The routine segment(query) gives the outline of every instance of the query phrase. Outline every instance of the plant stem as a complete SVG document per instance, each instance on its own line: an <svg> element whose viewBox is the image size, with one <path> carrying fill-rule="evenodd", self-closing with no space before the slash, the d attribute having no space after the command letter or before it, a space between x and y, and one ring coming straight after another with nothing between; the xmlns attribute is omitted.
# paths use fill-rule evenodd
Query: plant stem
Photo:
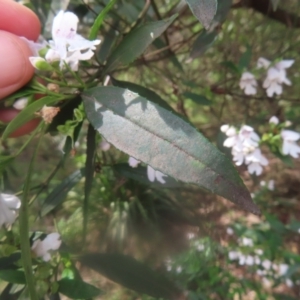
<svg viewBox="0 0 300 300"><path fill-rule="evenodd" d="M20 236L21 256L27 285L30 297L31 300L38 300L35 288L35 281L32 270L32 266L31 251L29 237L29 224L28 220L29 214L29 205L28 200L29 202L30 183L33 170L34 161L37 154L42 136L39 140L37 147L36 147L29 166L24 186L23 193L22 201L19 213L19 228Z"/></svg>

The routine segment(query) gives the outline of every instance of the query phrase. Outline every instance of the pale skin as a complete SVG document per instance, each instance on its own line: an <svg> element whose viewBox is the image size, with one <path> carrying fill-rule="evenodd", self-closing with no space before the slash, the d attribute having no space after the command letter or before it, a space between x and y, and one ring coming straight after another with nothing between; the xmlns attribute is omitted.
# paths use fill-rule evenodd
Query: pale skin
<svg viewBox="0 0 300 300"><path fill-rule="evenodd" d="M26 43L18 37L23 36L32 41L36 41L40 33L40 23L38 17L28 8L12 0L0 0L0 80L0 99L2 99L16 91L26 84L32 77L34 73L34 69L28 59L32 54Z"/></svg>

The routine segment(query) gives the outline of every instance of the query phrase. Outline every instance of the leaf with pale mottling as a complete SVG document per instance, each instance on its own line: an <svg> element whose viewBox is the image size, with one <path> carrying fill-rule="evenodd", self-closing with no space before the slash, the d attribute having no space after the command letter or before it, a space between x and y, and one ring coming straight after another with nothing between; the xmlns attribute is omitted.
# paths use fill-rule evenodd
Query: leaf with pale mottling
<svg viewBox="0 0 300 300"><path fill-rule="evenodd" d="M93 88L84 92L82 96L87 117L96 130L110 143L127 154L178 180L188 183L193 183L214 193L226 198L239 205L246 210L259 214L259 210L253 202L249 193L231 161L194 128L190 124L171 112L126 89L110 86Z"/></svg>

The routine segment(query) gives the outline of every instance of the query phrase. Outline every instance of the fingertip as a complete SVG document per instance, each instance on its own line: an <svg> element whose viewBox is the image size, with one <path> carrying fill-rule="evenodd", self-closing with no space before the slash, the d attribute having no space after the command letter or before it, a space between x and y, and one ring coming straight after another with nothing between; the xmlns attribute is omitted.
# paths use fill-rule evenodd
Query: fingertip
<svg viewBox="0 0 300 300"><path fill-rule="evenodd" d="M1 6L0 15L0 30L4 30L19 36L23 36L30 40L36 41L40 33L41 27L40 21L36 15L29 8L11 0L0 0L0 8Z"/></svg>
<svg viewBox="0 0 300 300"><path fill-rule="evenodd" d="M32 77L34 73L34 69L30 63L29 56L31 56L31 52L29 48L26 43L18 37L13 34L4 31L0 31L0 64L1 68L0 77L0 99L5 97L14 92L26 84Z"/></svg>

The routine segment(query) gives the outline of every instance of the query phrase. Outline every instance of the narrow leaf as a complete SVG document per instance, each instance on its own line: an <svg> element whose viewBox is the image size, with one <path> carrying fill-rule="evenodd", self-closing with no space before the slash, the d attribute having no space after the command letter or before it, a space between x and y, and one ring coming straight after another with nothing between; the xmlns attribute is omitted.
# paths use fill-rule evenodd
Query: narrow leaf
<svg viewBox="0 0 300 300"><path fill-rule="evenodd" d="M207 32L207 31L203 29L200 34L196 39L192 47L191 53L190 54L190 58L194 59L195 58L200 56L208 50L213 44L217 36L217 31Z"/></svg>
<svg viewBox="0 0 300 300"><path fill-rule="evenodd" d="M20 127L27 122L36 117L35 114L37 112L45 105L48 105L56 102L63 99L64 98L60 98L53 96L46 96L32 103L22 110L7 126L2 136L3 140L7 138L11 133Z"/></svg>
<svg viewBox="0 0 300 300"><path fill-rule="evenodd" d="M161 276L152 270L147 266L139 262L131 257L120 254L101 254L93 253L91 254L85 255L80 258L81 263L112 280L128 288L140 293L149 295L157 298L176 299L176 295L180 293L176 287L166 279Z"/></svg>
<svg viewBox="0 0 300 300"><path fill-rule="evenodd" d="M184 96L189 99L190 99L197 104L201 105L208 106L212 104L212 101L208 100L205 96L196 94L191 92L184 92L183 95Z"/></svg>
<svg viewBox="0 0 300 300"><path fill-rule="evenodd" d="M0 279L1 279L8 282L12 283L21 284L26 284L26 282L25 275L23 271L15 270L1 270L0 273Z"/></svg>
<svg viewBox="0 0 300 300"><path fill-rule="evenodd" d="M130 63L140 56L152 42L164 32L175 19L177 16L176 14L168 19L154 22L143 25L129 33L114 50L111 55L108 59L105 71L109 72L113 70L120 65L125 65Z"/></svg>
<svg viewBox="0 0 300 300"><path fill-rule="evenodd" d="M212 192L224 197L241 206L246 210L255 213L259 213L258 209L252 201L250 194L243 183L231 161L186 121L169 111L128 90L116 87L108 86L93 88L82 93L84 105L88 120L104 137L110 143L131 156L176 179L184 182L196 184Z"/></svg>
<svg viewBox="0 0 300 300"><path fill-rule="evenodd" d="M241 55L238 66L240 71L242 71L248 67L250 63L252 55L252 51L251 47L247 46L246 51Z"/></svg>
<svg viewBox="0 0 300 300"><path fill-rule="evenodd" d="M190 8L194 15L203 25L208 30L214 18L217 11L217 8L218 4L217 0L186 0Z"/></svg>
<svg viewBox="0 0 300 300"><path fill-rule="evenodd" d="M77 184L84 175L84 170L82 169L76 171L64 180L63 180L61 184L54 188L54 189L48 196L45 200L42 206L41 211L41 216L45 216L47 214L59 205L64 201L66 197L68 192Z"/></svg>
<svg viewBox="0 0 300 300"><path fill-rule="evenodd" d="M99 14L96 19L92 27L89 35L89 39L92 40L96 39L98 32L102 24L105 17L110 10L113 6L115 4L116 0L110 0L110 1L106 6Z"/></svg>
<svg viewBox="0 0 300 300"><path fill-rule="evenodd" d="M58 291L58 292L72 299L87 299L92 298L98 296L101 292L101 290L97 288L92 285L80 280L74 279L62 279L58 281L59 286Z"/></svg>

